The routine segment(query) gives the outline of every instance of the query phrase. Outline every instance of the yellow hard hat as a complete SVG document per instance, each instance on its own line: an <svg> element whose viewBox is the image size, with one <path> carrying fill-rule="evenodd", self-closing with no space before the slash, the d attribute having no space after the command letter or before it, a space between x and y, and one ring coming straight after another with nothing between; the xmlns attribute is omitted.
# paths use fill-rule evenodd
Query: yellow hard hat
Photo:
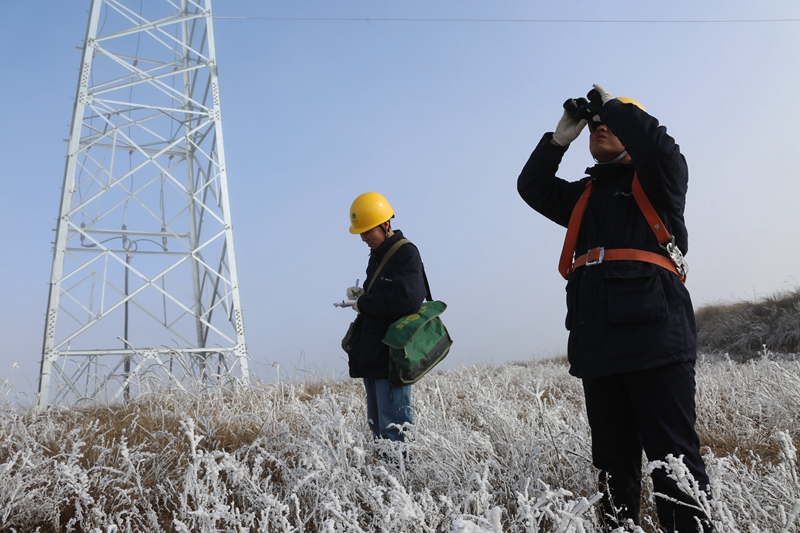
<svg viewBox="0 0 800 533"><path fill-rule="evenodd" d="M642 104L635 100L631 98L623 96L622 96L615 98L618 100L624 103L629 103L634 105L641 109L641 110L646 112L646 110Z"/></svg>
<svg viewBox="0 0 800 533"><path fill-rule="evenodd" d="M350 209L350 226L349 230L351 234L360 234L370 230L391 219L394 215L394 211L384 196L376 192L367 192L358 196L353 202Z"/></svg>

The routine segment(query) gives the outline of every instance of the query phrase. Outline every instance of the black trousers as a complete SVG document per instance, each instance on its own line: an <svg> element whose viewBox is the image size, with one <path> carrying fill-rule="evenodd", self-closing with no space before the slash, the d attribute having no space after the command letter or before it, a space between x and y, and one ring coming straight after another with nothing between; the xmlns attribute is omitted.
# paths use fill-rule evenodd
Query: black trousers
<svg viewBox="0 0 800 533"><path fill-rule="evenodd" d="M604 493L603 508L605 522L611 529L628 517L639 524L643 449L649 461L664 459L669 454L678 457L683 455L683 461L700 486L708 492L708 478L699 448L699 442L695 429L695 371L693 362L683 362L650 369L597 378L582 379L592 437L592 456L594 466L600 470L600 490ZM698 531L695 516L702 516L700 512L657 496L656 501L660 525L667 531L685 533ZM691 503L691 499L679 490L675 482L668 477L664 469L658 468L652 474L654 490L682 502Z"/></svg>

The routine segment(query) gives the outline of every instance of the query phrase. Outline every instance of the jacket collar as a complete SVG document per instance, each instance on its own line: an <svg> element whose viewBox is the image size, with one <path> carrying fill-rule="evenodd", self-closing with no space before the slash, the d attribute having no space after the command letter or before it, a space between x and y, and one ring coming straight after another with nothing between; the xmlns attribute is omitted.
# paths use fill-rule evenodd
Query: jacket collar
<svg viewBox="0 0 800 533"><path fill-rule="evenodd" d="M607 178L618 176L625 173L629 173L633 171L633 165L629 163L615 163L611 164L598 164L592 167L587 168L585 172L593 178L600 180Z"/></svg>
<svg viewBox="0 0 800 533"><path fill-rule="evenodd" d="M394 234L386 240L374 250L371 250L370 254L371 258L379 260L383 258L387 251L399 240L404 238L401 230L393 230Z"/></svg>

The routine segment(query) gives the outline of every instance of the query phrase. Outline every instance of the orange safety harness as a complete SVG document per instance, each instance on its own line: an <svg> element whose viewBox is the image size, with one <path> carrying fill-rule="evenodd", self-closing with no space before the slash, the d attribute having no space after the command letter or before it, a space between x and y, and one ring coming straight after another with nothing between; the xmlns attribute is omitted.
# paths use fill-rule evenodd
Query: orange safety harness
<svg viewBox="0 0 800 533"><path fill-rule="evenodd" d="M600 264L605 261L626 260L642 261L658 265L678 275L684 283L688 272L688 265L682 253L675 243L675 239L665 227L641 186L638 175L634 173L632 191L638 205L659 242L659 246L667 252L668 257L660 254L636 249L606 249L602 247L594 248L573 260L579 232L584 213L593 190L594 178L588 181L584 191L573 209L569 222L566 235L559 262L559 272L566 280L574 270L580 267Z"/></svg>

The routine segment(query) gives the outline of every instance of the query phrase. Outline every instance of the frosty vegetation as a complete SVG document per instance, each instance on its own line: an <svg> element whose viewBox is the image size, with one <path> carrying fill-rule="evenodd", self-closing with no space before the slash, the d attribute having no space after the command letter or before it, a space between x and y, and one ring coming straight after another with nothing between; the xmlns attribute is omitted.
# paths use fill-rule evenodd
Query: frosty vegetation
<svg viewBox="0 0 800 533"><path fill-rule="evenodd" d="M413 390L416 426L407 428L407 444L373 443L365 418L365 393L360 380L314 380L211 387L195 382L182 391L161 382L139 382L139 393L128 402L112 405L53 406L44 414L13 400L14 390L0 383L4 404L0 410L0 532L297 532L427 532L468 533L598 532L596 511L599 505L580 380L569 376L565 360L538 362L472 367L427 375ZM712 520L718 533L800 532L800 475L796 446L800 438L800 356L772 353L764 345L745 362L736 362L719 350L702 357L697 366L698 431L712 487L713 500L705 500L678 458L642 464L646 472L665 467ZM780 318L799 309L795 303L778 306L787 312L756 328L760 339L781 330L792 343L800 327ZM645 484L642 528L629 530L656 532L653 487ZM742 319L718 310L712 314L723 335L736 335L729 325ZM741 328L739 337L754 335L753 328ZM735 312L755 313L733 305Z"/></svg>
<svg viewBox="0 0 800 533"><path fill-rule="evenodd" d="M365 422L363 386L355 380L262 384L236 390L194 388L188 392L154 391L115 407L52 408L43 416L19 405L4 405L0 421L0 531L164 532L271 532L576 532L597 530L595 472L590 463L590 439L579 380L569 376L564 361L552 360L538 363L472 367L429 375L413 389L417 426L408 429L408 445L373 444ZM800 363L796 358L775 356L764 351L761 357L742 364L722 359L698 364L698 426L715 499L697 503L711 515L718 532L799 531L800 483L795 442L800 438ZM648 468L669 468L690 494L699 494L678 460L649 464ZM653 495L647 488L644 530L655 532Z"/></svg>

